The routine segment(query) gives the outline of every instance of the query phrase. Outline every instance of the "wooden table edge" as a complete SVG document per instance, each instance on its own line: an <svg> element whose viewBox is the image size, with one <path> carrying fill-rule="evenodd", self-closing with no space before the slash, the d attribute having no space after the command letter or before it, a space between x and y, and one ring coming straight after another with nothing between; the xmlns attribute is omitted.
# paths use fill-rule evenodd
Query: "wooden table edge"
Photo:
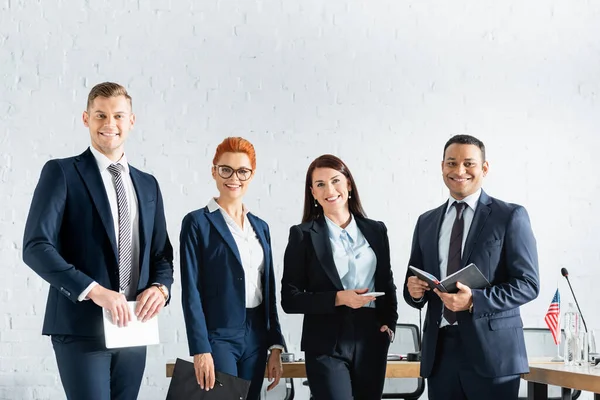
<svg viewBox="0 0 600 400"><path fill-rule="evenodd" d="M388 361L386 372L386 378L420 378L420 362L393 361ZM288 363L283 363L284 371L282 378L306 378L305 362L290 362ZM170 361L166 363L166 377L168 378L172 377L175 361ZM267 377L267 373L265 370L265 377Z"/></svg>

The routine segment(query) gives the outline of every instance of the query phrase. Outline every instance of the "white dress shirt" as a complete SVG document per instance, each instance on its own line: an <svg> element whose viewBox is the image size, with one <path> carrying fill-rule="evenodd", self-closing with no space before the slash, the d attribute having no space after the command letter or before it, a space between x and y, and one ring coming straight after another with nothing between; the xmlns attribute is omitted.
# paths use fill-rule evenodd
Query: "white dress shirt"
<svg viewBox="0 0 600 400"><path fill-rule="evenodd" d="M135 298L139 279L139 257L140 251L138 202L136 193L129 173L129 169L125 153L117 163L122 165L123 169L122 174L122 179L125 189L128 203L132 237L132 269L130 285L124 291L124 295L129 299ZM97 163L107 196L113 220L115 237L118 246L119 229L118 204L116 190L112 175L107 169L113 162L108 158L97 150L92 146L89 147ZM99 283L93 282L78 297L79 301L85 300L88 293Z"/></svg>
<svg viewBox="0 0 600 400"><path fill-rule="evenodd" d="M240 257L245 277L245 290L246 308L253 308L259 306L263 300L262 276L264 271L265 259L264 250L259 240L257 235L249 221L247 215L248 211L243 205L243 228L239 226L227 212L212 198L207 205L209 212L220 211L235 241Z"/></svg>
<svg viewBox="0 0 600 400"><path fill-rule="evenodd" d="M447 275L447 269L449 248L452 228L456 217L456 208L452 205L456 202L463 202L467 204L463 212L464 229L463 233L461 249L461 257L464 250L466 241L473 219L481 193L481 188L479 190L459 201L450 196L440 231L438 243L438 247L440 274L440 280L443 280ZM440 327L448 325L448 321L442 316Z"/></svg>

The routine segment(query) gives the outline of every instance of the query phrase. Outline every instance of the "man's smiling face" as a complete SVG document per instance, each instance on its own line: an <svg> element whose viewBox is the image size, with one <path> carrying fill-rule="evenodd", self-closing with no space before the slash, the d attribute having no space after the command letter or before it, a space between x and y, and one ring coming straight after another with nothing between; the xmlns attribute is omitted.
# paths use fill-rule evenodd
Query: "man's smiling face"
<svg viewBox="0 0 600 400"><path fill-rule="evenodd" d="M84 125L89 128L92 146L113 161L118 161L124 153L124 143L128 136L129 132L133 127L135 122L135 115L132 113L130 101L124 96L104 97L99 96L94 99L88 110L84 111L83 116Z"/></svg>
<svg viewBox="0 0 600 400"><path fill-rule="evenodd" d="M453 143L446 149L442 163L442 172L444 181L454 199L461 200L474 193L482 187L483 179L487 174L489 167L488 162L483 160L481 150L475 145Z"/></svg>

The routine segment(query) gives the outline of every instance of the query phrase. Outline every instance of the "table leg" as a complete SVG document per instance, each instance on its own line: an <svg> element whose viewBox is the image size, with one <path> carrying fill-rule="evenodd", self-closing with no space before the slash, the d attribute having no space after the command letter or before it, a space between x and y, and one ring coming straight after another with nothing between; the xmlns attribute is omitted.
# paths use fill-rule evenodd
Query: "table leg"
<svg viewBox="0 0 600 400"><path fill-rule="evenodd" d="M527 391L528 395L527 400L548 400L548 388L546 384L528 381L528 389Z"/></svg>
<svg viewBox="0 0 600 400"><path fill-rule="evenodd" d="M570 388L563 388L565 387L561 388L561 399L564 400L571 400L572 397Z"/></svg>

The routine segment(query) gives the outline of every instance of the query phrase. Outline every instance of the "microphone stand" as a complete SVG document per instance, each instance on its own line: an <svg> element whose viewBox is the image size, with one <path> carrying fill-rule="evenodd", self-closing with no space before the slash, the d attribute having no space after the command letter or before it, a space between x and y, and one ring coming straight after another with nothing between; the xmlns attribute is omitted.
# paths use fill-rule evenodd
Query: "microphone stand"
<svg viewBox="0 0 600 400"><path fill-rule="evenodd" d="M564 276L567 281L571 292L580 315L584 326L585 332L588 333L587 325L583 316L579 305L571 285L570 281L567 273L567 275L564 275Z"/></svg>
<svg viewBox="0 0 600 400"><path fill-rule="evenodd" d="M593 362L593 365L598 364L596 360L600 360L600 355L596 351L595 338L593 332L589 332L578 302L571 285L566 268L562 268L561 273L567 281L574 300L583 324L585 332L586 338L588 339L586 344L588 348L588 362Z"/></svg>

